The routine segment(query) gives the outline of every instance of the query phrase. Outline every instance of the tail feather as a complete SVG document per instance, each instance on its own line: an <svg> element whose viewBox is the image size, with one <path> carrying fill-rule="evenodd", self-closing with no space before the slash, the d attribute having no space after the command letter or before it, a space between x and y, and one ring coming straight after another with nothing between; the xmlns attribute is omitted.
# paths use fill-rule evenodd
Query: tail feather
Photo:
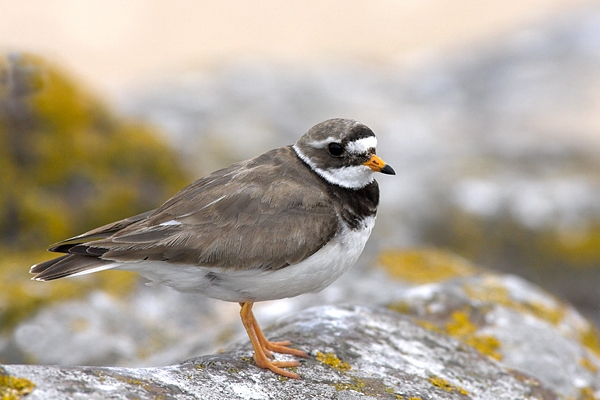
<svg viewBox="0 0 600 400"><path fill-rule="evenodd" d="M31 279L42 281L47 281L61 278L71 276L81 275L113 268L117 266L113 261L108 261L93 257L76 254L69 254L31 266L30 273L37 274Z"/></svg>
<svg viewBox="0 0 600 400"><path fill-rule="evenodd" d="M119 264L109 260L104 260L100 258L108 249L92 247L88 243L98 240L107 238L119 231L129 226L145 219L156 210L152 210L147 212L105 225L69 239L56 243L49 248L49 251L63 253L69 253L60 257L37 264L30 268L30 273L36 274L32 279L41 281L45 281L96 272L117 267Z"/></svg>

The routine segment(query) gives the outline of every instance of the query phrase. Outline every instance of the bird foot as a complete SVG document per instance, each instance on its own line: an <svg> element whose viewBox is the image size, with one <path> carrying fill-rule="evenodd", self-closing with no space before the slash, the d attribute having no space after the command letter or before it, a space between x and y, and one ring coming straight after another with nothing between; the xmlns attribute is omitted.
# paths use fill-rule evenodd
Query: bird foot
<svg viewBox="0 0 600 400"><path fill-rule="evenodd" d="M275 342L271 342L265 339L265 343L260 339L261 346L264 352L267 357L272 359L274 358L272 352L284 354L288 354L304 358L308 358L310 356L304 351L287 347L287 346L291 345L291 341Z"/></svg>
<svg viewBox="0 0 600 400"><path fill-rule="evenodd" d="M252 312L253 301L248 301L244 303L240 303L241 307L240 315L244 326L247 332L255 352L253 357L256 365L262 368L267 369L277 374L294 379L301 379L298 374L281 369L283 368L300 366L300 362L295 360L289 361L282 361L274 360L273 352L292 355L307 358L308 354L304 351L287 347L292 343L289 341L271 342L265 337Z"/></svg>
<svg viewBox="0 0 600 400"><path fill-rule="evenodd" d="M277 374L293 379L300 379L299 375L293 372L282 369L282 368L295 367L299 366L300 362L294 360L290 361L273 361L266 359L260 357L255 353L253 358L257 366L261 368L268 369Z"/></svg>

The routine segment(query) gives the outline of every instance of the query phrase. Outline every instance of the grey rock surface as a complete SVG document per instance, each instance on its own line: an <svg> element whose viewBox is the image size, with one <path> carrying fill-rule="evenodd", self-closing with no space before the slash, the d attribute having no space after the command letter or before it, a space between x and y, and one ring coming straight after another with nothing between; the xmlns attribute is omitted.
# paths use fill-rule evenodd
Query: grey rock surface
<svg viewBox="0 0 600 400"><path fill-rule="evenodd" d="M312 357L296 369L303 380L286 379L260 369L253 364L249 344L239 345L219 355L199 357L175 366L152 368L70 367L5 365L3 373L31 380L36 386L27 399L157 399L300 399L323 398L340 399L363 398L391 398L453 399L466 398L498 400L505 399L555 399L556 395L532 377L509 369L458 340L423 327L405 316L385 309L354 306L339 307L323 306L309 309L287 318L267 333L269 337L275 339L291 339L296 347L309 350Z"/></svg>
<svg viewBox="0 0 600 400"><path fill-rule="evenodd" d="M202 398L282 399L319 397L344 399L357 397L442 399L449 398L497 399L591 399L600 397L600 336L594 326L572 307L523 279L512 275L497 275L478 269L464 260L451 254L431 250L418 252L392 252L381 258L382 268L352 273L319 294L278 301L266 305L258 316L270 340L292 340L294 346L308 351L312 357L296 369L304 380L295 382L255 367L247 337L241 333L239 343L215 354L150 368L48 366L36 365L4 365L5 373L30 380L37 386L30 398ZM142 340L119 355L122 360L129 354L134 360L129 364L149 367L149 360L184 359L198 349L209 350L198 343L226 341L210 328L220 318L239 327L238 308L212 308L215 304L205 303L194 309L182 305L182 312L198 311L210 320L195 333L193 327L186 330L183 315L170 320L172 331L182 330L182 334L172 340L156 358L135 358L147 341ZM54 336L56 350L53 356L59 361L74 360L72 352L82 351L81 343L93 347L95 339L101 348L118 349L123 332L104 329L91 332L87 340L70 340L68 331ZM340 302L351 297L364 305L306 306ZM37 329L39 341L44 340L44 329ZM52 323L48 322L47 333L52 331ZM275 325L264 324L277 319ZM178 304L166 301L170 307ZM131 312L132 319L140 315Z"/></svg>
<svg viewBox="0 0 600 400"><path fill-rule="evenodd" d="M510 275L497 275L482 273L445 282L418 286L408 290L388 306L393 309L400 309L423 323L461 340L500 362L507 368L533 376L563 398L580 398L585 390L600 393L600 347L589 339L590 335L597 335L593 325L585 319L572 307L561 302L553 296L521 278Z"/></svg>

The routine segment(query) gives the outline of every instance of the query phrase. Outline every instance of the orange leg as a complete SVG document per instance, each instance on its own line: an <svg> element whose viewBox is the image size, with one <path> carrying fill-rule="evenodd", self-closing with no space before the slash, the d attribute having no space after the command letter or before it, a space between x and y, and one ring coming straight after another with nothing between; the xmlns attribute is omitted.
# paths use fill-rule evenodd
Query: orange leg
<svg viewBox="0 0 600 400"><path fill-rule="evenodd" d="M287 347L287 346L291 345L291 341L274 342L270 342L264 335L255 318L253 319L254 327L255 331L261 345L267 357L273 358L271 352L274 352L284 354L289 354L301 357L308 358L308 354L304 351Z"/></svg>
<svg viewBox="0 0 600 400"><path fill-rule="evenodd" d="M300 376L292 372L281 369L287 367L292 367L301 365L298 361L273 361L268 359L273 357L271 351L282 353L291 354L303 357L308 357L307 352L286 347L291 342L269 342L262 332L252 312L254 301L248 301L240 304L241 306L240 316L243 324L249 337L255 352L254 357L255 363L262 368L268 369L280 375L295 379L300 379Z"/></svg>

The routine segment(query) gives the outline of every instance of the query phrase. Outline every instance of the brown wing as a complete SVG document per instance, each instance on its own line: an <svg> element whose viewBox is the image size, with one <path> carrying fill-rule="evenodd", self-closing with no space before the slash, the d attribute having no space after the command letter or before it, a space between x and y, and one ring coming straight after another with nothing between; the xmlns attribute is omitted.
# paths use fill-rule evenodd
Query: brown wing
<svg viewBox="0 0 600 400"><path fill-rule="evenodd" d="M296 156L290 147L274 150L250 161L233 165L197 181L180 192L147 217L124 227L104 238L82 244L69 243L68 253L96 256L103 260L121 261L156 260L214 267L242 269L277 269L299 262L314 253L332 238L338 230L338 219L323 182L315 176ZM110 231L112 225L107 225L105 229L95 230L76 238L96 237Z"/></svg>
<svg viewBox="0 0 600 400"><path fill-rule="evenodd" d="M92 241L109 237L128 226L145 219L156 211L155 210L151 210L116 222L110 223L69 239L51 245L48 250L53 252L68 253L70 249L77 245Z"/></svg>

